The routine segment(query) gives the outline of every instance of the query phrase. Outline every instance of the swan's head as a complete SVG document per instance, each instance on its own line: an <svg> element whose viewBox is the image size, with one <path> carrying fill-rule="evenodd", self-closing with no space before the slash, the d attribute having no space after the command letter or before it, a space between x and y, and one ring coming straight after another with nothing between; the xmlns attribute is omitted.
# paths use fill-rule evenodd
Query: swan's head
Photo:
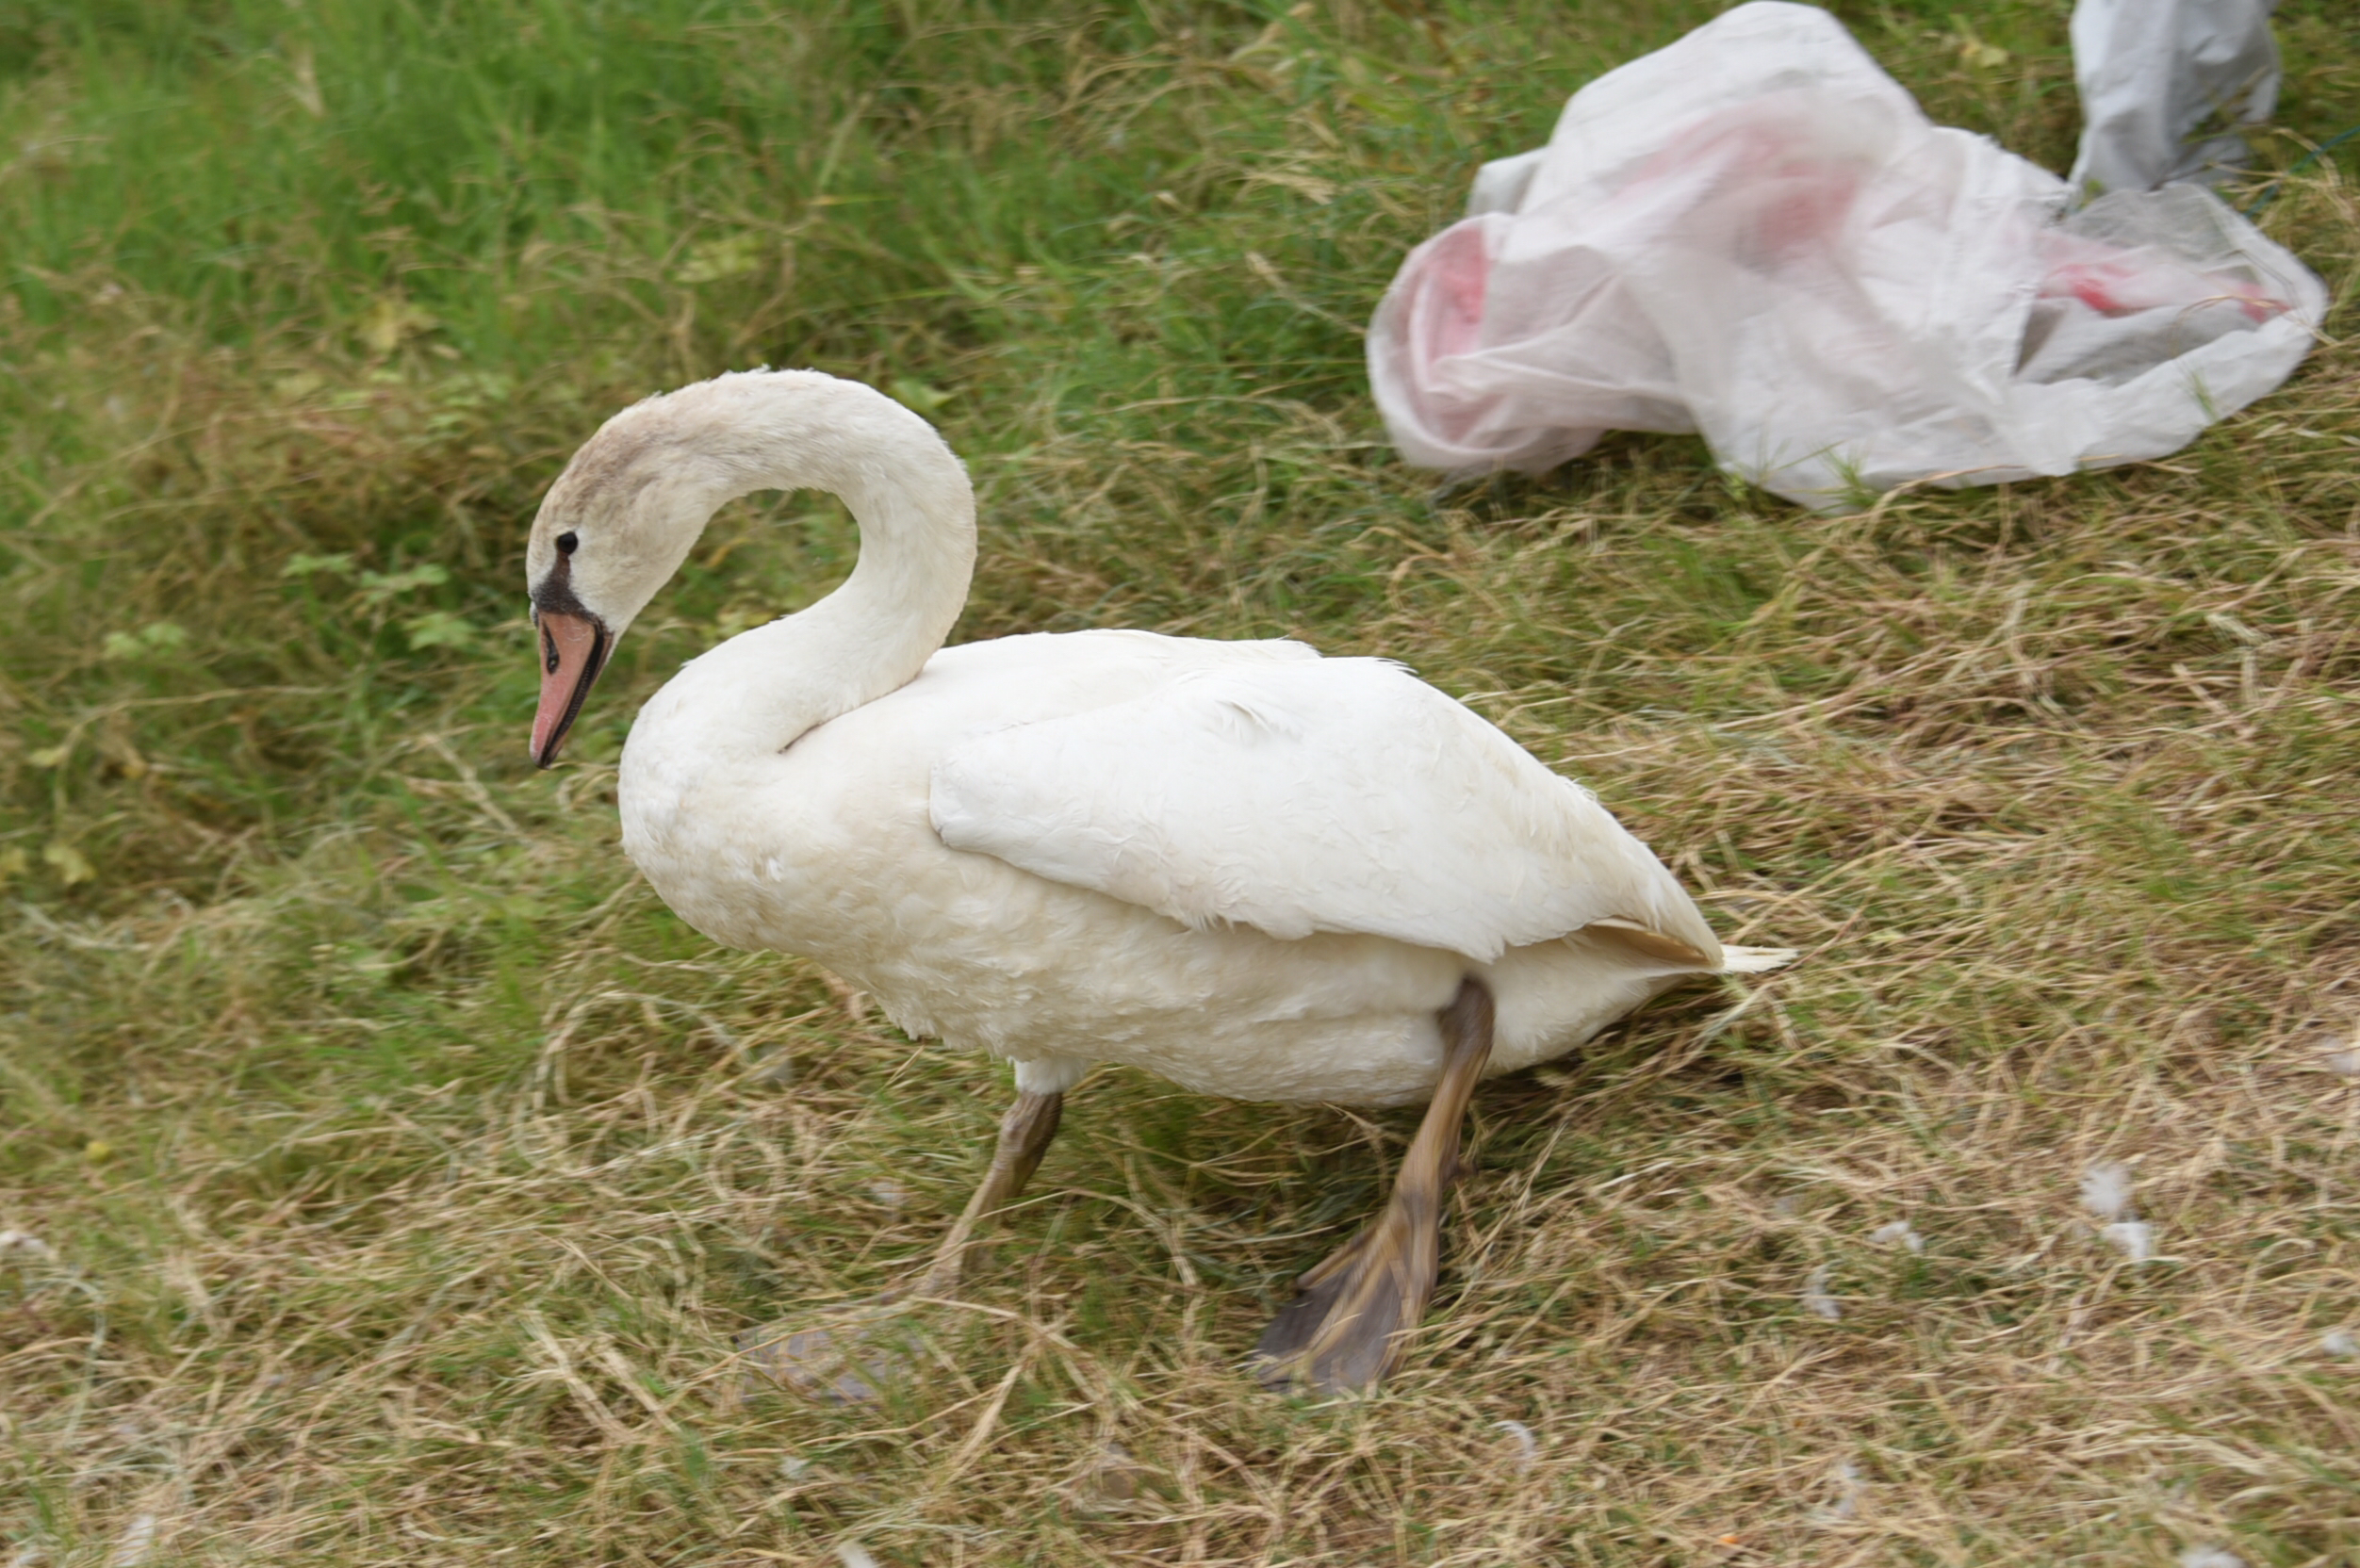
<svg viewBox="0 0 2360 1568"><path fill-rule="evenodd" d="M549 766L621 634L680 564L716 508L758 489L815 487L842 496L860 520L864 541L861 572L872 572L866 544L884 536L897 563L874 568L880 593L911 598L916 624L940 642L962 602L974 554L974 502L963 467L926 421L874 388L809 369L729 373L645 400L614 416L578 451L545 497L527 545L527 573L544 678L530 749L538 765Z"/></svg>
<svg viewBox="0 0 2360 1568"><path fill-rule="evenodd" d="M629 625L680 566L714 508L739 491L730 466L697 440L714 415L697 395L713 383L645 400L610 419L575 455L546 496L528 540L526 568L544 677L529 749L539 767L551 766L593 684Z"/></svg>

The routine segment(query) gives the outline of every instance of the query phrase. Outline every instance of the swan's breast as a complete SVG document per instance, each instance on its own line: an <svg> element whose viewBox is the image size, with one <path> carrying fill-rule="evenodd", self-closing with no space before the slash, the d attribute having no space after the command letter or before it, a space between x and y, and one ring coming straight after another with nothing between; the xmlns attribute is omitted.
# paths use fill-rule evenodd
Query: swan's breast
<svg viewBox="0 0 2360 1568"><path fill-rule="evenodd" d="M618 791L625 850L669 906L703 933L731 946L790 950L841 965L930 933L1015 918L1008 904L1030 902L1035 880L986 857L960 855L944 847L927 821L928 782L942 752L979 733L1130 699L1211 659L1287 660L1317 656L1294 644L1211 644L1138 631L1020 636L941 650L909 684L809 729L778 754L733 758L708 743L728 719L710 695L692 710L689 681L669 684L643 708L625 750ZM1022 966L1024 943L1008 942L1001 956Z"/></svg>

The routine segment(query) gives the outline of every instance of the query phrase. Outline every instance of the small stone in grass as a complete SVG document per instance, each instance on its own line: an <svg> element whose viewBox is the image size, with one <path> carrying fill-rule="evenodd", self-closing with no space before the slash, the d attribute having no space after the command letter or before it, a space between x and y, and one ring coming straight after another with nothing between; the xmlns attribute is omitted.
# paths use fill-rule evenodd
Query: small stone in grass
<svg viewBox="0 0 2360 1568"><path fill-rule="evenodd" d="M1827 1291L1832 1270L1832 1265L1823 1264L1814 1268L1807 1278L1801 1296L1801 1302L1807 1312L1825 1320L1839 1321L1843 1315L1841 1305Z"/></svg>
<svg viewBox="0 0 2360 1568"><path fill-rule="evenodd" d="M1066 1494L1078 1507L1090 1512L1119 1509L1138 1498L1149 1474L1147 1468L1138 1463L1120 1444L1107 1442L1086 1467L1066 1485Z"/></svg>

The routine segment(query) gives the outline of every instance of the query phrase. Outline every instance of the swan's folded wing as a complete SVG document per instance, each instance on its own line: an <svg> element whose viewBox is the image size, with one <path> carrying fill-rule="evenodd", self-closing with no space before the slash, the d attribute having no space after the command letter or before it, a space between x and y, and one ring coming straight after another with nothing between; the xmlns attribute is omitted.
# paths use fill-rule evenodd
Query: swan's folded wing
<svg viewBox="0 0 2360 1568"><path fill-rule="evenodd" d="M1654 958L1717 969L1722 954L1708 925L1665 868L1580 786L1554 774L1474 712L1385 661L1341 659L1203 671L1128 702L1001 730L958 744L934 768L931 821L950 847L993 856L1044 878L1101 891L1197 926L1234 922L1288 939L1321 931L1376 934L1491 961L1506 947L1547 940L1604 921Z"/></svg>

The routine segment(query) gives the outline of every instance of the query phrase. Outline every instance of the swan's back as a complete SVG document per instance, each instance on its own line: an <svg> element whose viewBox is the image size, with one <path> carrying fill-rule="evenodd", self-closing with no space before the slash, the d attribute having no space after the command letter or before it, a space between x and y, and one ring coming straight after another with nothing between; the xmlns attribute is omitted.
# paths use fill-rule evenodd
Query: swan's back
<svg viewBox="0 0 2360 1568"><path fill-rule="evenodd" d="M1669 872L1579 785L1553 773L1482 717L1390 662L1368 658L1209 662L1131 700L996 730L949 748L932 774L931 821L950 847L992 855L1046 878L1104 892L1195 926L1233 923L1290 940L1322 931L1379 935L1490 963L1508 948L1550 940L1604 920L1619 921L1682 946L1701 969L1719 967L1718 942Z"/></svg>

